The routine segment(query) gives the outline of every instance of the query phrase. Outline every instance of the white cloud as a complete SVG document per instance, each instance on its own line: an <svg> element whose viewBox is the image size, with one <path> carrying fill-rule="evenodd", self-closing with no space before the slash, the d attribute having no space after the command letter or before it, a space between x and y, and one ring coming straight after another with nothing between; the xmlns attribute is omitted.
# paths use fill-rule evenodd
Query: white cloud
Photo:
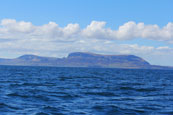
<svg viewBox="0 0 173 115"><path fill-rule="evenodd" d="M153 39L151 40L166 41L172 43L173 41L173 23L169 22L167 25L162 28L161 28L157 25L146 25L143 23L136 23L132 21L130 21L121 26L119 26L118 30L114 30L105 27L106 23L107 22L101 21L93 21L85 28L81 29L79 25L80 24L69 24L65 27L60 27L54 22L50 22L47 24L40 26L36 26L29 22L19 21L18 23L16 20L12 19L3 19L1 22L0 33L0 37L3 38L10 38L25 39L23 38L32 39L37 39L58 40L67 40L83 38L101 39L114 40L128 40L138 38Z"/></svg>
<svg viewBox="0 0 173 115"><path fill-rule="evenodd" d="M1 21L1 26L5 27L1 29L3 30L3 29L7 31L5 32L14 33L28 33L33 32L35 28L34 27L32 24L33 23L21 21L22 22L16 22L16 20L12 19L5 19Z"/></svg>

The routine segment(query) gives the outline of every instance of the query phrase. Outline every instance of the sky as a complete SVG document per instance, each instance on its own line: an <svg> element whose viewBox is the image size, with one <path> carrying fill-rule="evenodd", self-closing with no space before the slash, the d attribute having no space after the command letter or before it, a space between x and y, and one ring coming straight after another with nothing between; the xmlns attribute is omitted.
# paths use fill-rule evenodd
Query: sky
<svg viewBox="0 0 173 115"><path fill-rule="evenodd" d="M132 54L141 57L149 62L150 64L159 65L173 66L173 6L173 0L101 0L0 0L0 58L14 58L26 54L33 54L41 56L56 57L64 57L68 55L68 53L75 52L91 52L95 53L116 55L125 54Z"/></svg>

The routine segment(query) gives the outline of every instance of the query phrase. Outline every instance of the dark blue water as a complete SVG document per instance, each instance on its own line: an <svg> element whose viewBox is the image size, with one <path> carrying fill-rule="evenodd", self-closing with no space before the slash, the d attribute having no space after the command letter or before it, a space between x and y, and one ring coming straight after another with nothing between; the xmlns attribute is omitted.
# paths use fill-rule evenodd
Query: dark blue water
<svg viewBox="0 0 173 115"><path fill-rule="evenodd" d="M64 68L42 67L26 67L4 66L0 66L0 115L23 115L27 114L36 115L100 115L158 115L173 115L173 71L169 70L136 70L124 69L82 68Z"/></svg>

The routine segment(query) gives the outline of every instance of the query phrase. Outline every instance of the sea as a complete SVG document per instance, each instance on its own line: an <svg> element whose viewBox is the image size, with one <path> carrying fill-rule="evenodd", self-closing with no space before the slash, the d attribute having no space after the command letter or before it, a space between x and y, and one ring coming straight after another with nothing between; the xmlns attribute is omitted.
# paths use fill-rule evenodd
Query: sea
<svg viewBox="0 0 173 115"><path fill-rule="evenodd" d="M162 70L128 69L94 68L78 68L44 67L38 67L16 66L0 66L0 115L173 115L173 70Z"/></svg>

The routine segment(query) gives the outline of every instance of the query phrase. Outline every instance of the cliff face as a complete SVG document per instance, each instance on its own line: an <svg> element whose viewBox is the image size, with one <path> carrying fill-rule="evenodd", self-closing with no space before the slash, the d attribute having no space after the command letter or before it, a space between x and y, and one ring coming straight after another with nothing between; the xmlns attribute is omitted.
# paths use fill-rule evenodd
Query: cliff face
<svg viewBox="0 0 173 115"><path fill-rule="evenodd" d="M91 53L79 52L69 53L68 57L64 58L58 58L44 57L33 55L24 55L14 59L0 59L0 65L14 65L39 66L48 66L67 67L101 67L120 68L150 68L151 66L148 62L139 57L132 55L104 55Z"/></svg>

